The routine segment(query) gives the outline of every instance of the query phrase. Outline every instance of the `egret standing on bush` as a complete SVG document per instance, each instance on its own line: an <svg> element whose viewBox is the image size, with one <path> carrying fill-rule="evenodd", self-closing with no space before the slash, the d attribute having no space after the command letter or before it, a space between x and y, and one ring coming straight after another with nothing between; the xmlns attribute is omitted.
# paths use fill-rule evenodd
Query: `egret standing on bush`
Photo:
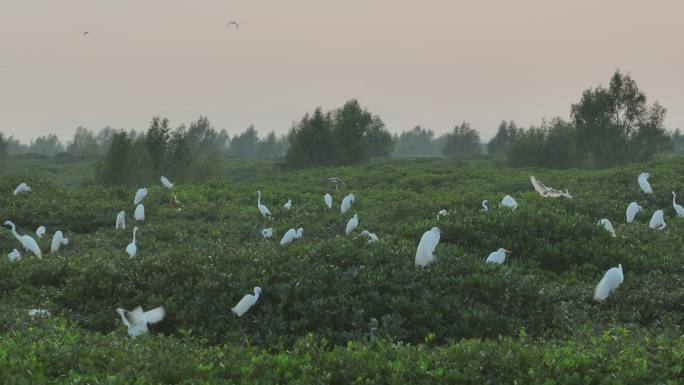
<svg viewBox="0 0 684 385"><path fill-rule="evenodd" d="M606 272L601 280L595 289L594 300L600 302L606 300L613 291L622 283L624 279L623 270L620 263L618 267L614 267L610 269Z"/></svg>
<svg viewBox="0 0 684 385"><path fill-rule="evenodd" d="M503 264L505 262L506 256L507 254L511 253L511 252L503 248L499 248L498 250L489 254L485 261L487 263L499 264Z"/></svg>
<svg viewBox="0 0 684 385"><path fill-rule="evenodd" d="M653 214L649 224L649 227L653 229L662 230L667 226L664 220L664 214L663 210L657 210Z"/></svg>
<svg viewBox="0 0 684 385"><path fill-rule="evenodd" d="M21 183L14 191L14 195L16 196L19 194L31 192L31 187L30 187L25 183Z"/></svg>
<svg viewBox="0 0 684 385"><path fill-rule="evenodd" d="M684 207L676 203L676 193L673 191L672 193L673 197L672 201L673 205L673 207L679 217L684 217Z"/></svg>
<svg viewBox="0 0 684 385"><path fill-rule="evenodd" d="M54 235L51 244L51 252L54 253L60 250L61 245L67 245L69 241L68 238L64 238L63 234L61 231L57 231Z"/></svg>
<svg viewBox="0 0 684 385"><path fill-rule="evenodd" d="M488 200L483 200L481 204L481 205L483 209L484 212L489 211L488 202Z"/></svg>
<svg viewBox="0 0 684 385"><path fill-rule="evenodd" d="M238 303L235 307L231 308L231 311L240 317L245 313L253 306L255 305L259 297L261 292L261 288L257 286L258 287L254 287L254 294L248 294L243 297Z"/></svg>
<svg viewBox="0 0 684 385"><path fill-rule="evenodd" d="M258 200L257 205L259 211L264 218L267 218L271 216L270 212L266 206L261 203L261 191L257 191L258 196Z"/></svg>
<svg viewBox="0 0 684 385"><path fill-rule="evenodd" d="M600 220L597 225L602 226L607 232L611 233L612 237L616 237L616 234L614 228L612 224L608 219L604 218Z"/></svg>
<svg viewBox="0 0 684 385"><path fill-rule="evenodd" d="M45 226L41 226L37 228L36 232L35 232L38 237L38 238L42 238L45 234L46 232L46 228Z"/></svg>
<svg viewBox="0 0 684 385"><path fill-rule="evenodd" d="M174 185L170 181L169 179L164 176L161 176L160 179L161 183L164 187L168 189L172 189Z"/></svg>
<svg viewBox="0 0 684 385"><path fill-rule="evenodd" d="M346 235L348 235L355 230L358 226L358 217L356 213L348 222L345 229Z"/></svg>
<svg viewBox="0 0 684 385"><path fill-rule="evenodd" d="M26 251L31 251L35 255L40 258L42 258L42 253L36 241L31 236L27 235L20 235L16 232L16 228L13 222L9 221L5 221L4 224L6 226L10 226L12 232L14 236L22 245Z"/></svg>
<svg viewBox="0 0 684 385"><path fill-rule="evenodd" d="M280 245L285 245L289 244L296 239L301 238L303 234L303 228L300 228L296 230L292 228L285 233L280 242Z"/></svg>
<svg viewBox="0 0 684 385"><path fill-rule="evenodd" d="M146 197L148 193L148 189L146 188L141 188L137 190L134 200L134 205L137 205L142 202L145 197Z"/></svg>
<svg viewBox="0 0 684 385"><path fill-rule="evenodd" d="M643 211L643 208L640 206L635 202L631 202L628 206L626 210L626 219L627 223L632 223L638 213Z"/></svg>
<svg viewBox="0 0 684 385"><path fill-rule="evenodd" d="M366 236L368 239L368 244L376 242L380 239L378 237L375 233L371 233L367 230L363 230L361 233L362 236Z"/></svg>
<svg viewBox="0 0 684 385"><path fill-rule="evenodd" d="M145 209L143 204L141 203L137 205L137 206L134 213L134 219L137 221L144 221L145 219Z"/></svg>
<svg viewBox="0 0 684 385"><path fill-rule="evenodd" d="M332 208L333 199L332 196L328 193L326 193L324 197L324 201L329 210L330 209Z"/></svg>
<svg viewBox="0 0 684 385"><path fill-rule="evenodd" d="M649 182L648 181L649 176L650 178L650 173L641 173L638 177L638 183L642 191L647 194L653 194L653 192Z"/></svg>
<svg viewBox="0 0 684 385"><path fill-rule="evenodd" d="M518 205L517 201L512 197L510 195L506 195L503 199L502 202L502 206L510 208L513 210L516 210Z"/></svg>
<svg viewBox="0 0 684 385"><path fill-rule="evenodd" d="M262 236L266 239L272 238L273 234L273 229L271 228L265 228L267 229L263 229L261 233L262 233Z"/></svg>
<svg viewBox="0 0 684 385"><path fill-rule="evenodd" d="M116 229L120 229L118 228L125 229L125 211L120 211L117 215L116 219L115 228Z"/></svg>
<svg viewBox="0 0 684 385"><path fill-rule="evenodd" d="M144 312L142 308L139 306L132 311L128 311L121 308L116 309L117 313L121 316L122 321L127 328L127 332L130 337L135 337L141 334L148 332L148 324L154 324L162 321L166 315L163 306Z"/></svg>
<svg viewBox="0 0 684 385"><path fill-rule="evenodd" d="M292 201L293 200L289 199L288 200L284 205L283 207L288 210L290 210L292 206Z"/></svg>
<svg viewBox="0 0 684 385"><path fill-rule="evenodd" d="M7 255L7 256L10 262L12 262L17 261L21 259L21 253L16 249L12 249L14 250Z"/></svg>
<svg viewBox="0 0 684 385"><path fill-rule="evenodd" d="M132 259L135 256L137 252L136 239L136 235L138 228L136 225L133 230L133 235L132 242L126 247L126 251Z"/></svg>
<svg viewBox="0 0 684 385"><path fill-rule="evenodd" d="M435 249L439 242L441 233L439 228L433 227L432 229L424 233L420 241L416 252L415 263L416 266L425 266L432 262L435 257L433 253Z"/></svg>
<svg viewBox="0 0 684 385"><path fill-rule="evenodd" d="M351 206L355 199L354 193L350 193L350 194L344 197L342 202L341 205L341 213L344 214L349 210Z"/></svg>

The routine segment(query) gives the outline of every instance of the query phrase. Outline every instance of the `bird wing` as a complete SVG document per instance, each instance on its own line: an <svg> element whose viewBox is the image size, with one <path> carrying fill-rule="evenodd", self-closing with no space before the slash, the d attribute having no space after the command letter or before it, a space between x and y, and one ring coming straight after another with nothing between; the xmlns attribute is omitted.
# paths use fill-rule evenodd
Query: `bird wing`
<svg viewBox="0 0 684 385"><path fill-rule="evenodd" d="M143 314L143 318L147 323L154 324L159 322L162 321L165 316L165 311L162 305L159 307L148 311Z"/></svg>
<svg viewBox="0 0 684 385"><path fill-rule="evenodd" d="M545 197L549 189L533 176L532 177L531 175L530 180L534 188L541 196Z"/></svg>
<svg viewBox="0 0 684 385"><path fill-rule="evenodd" d="M142 307L138 306L133 311L129 311L125 312L125 316L131 325L142 324L140 323L145 323L144 314Z"/></svg>

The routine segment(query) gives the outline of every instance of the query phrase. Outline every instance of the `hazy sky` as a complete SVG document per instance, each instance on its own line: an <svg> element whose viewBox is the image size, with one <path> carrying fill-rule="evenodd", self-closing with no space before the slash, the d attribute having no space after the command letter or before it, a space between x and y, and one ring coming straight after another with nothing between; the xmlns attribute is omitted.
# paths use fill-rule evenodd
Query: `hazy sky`
<svg viewBox="0 0 684 385"><path fill-rule="evenodd" d="M653 102L657 98L668 110L668 128L684 127L684 1L581 0L565 1L533 0L446 1L360 0L295 0L279 1L239 0L0 0L0 131L25 139L52 131L64 139L71 136L76 126L144 129L153 115L167 116L174 126L206 114L216 128L235 133L254 123L259 131L286 132L292 122L316 107L333 108L354 97L382 118L392 132L406 130L418 124L441 133L466 119L488 139L503 118L526 125L539 123L542 117L569 116L570 104L577 101L584 89L607 81L616 67L631 74ZM226 25L230 19L240 23L238 32Z"/></svg>

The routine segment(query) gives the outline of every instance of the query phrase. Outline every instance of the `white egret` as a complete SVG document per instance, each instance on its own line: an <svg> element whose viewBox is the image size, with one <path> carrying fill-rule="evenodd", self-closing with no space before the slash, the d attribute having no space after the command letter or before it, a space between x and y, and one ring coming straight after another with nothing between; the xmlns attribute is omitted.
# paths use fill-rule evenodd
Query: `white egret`
<svg viewBox="0 0 684 385"><path fill-rule="evenodd" d="M483 209L483 211L489 211L488 202L489 204L488 200L483 200L481 204L481 205Z"/></svg>
<svg viewBox="0 0 684 385"><path fill-rule="evenodd" d="M165 188L170 189L174 187L173 183L171 183L169 179L164 176L161 176L160 179L161 183Z"/></svg>
<svg viewBox="0 0 684 385"><path fill-rule="evenodd" d="M143 204L141 203L137 205L137 206L134 213L134 219L137 221L144 221L145 219L145 209Z"/></svg>
<svg viewBox="0 0 684 385"><path fill-rule="evenodd" d="M117 308L116 311L121 317L124 324L127 328L127 332L130 337L135 337L141 334L148 332L148 324L155 324L162 321L166 315L163 306L144 312L142 308L138 305L133 311L129 311L122 308Z"/></svg>
<svg viewBox="0 0 684 385"><path fill-rule="evenodd" d="M328 193L326 193L324 197L324 201L329 210L330 209L332 208L333 199L332 196Z"/></svg>
<svg viewBox="0 0 684 385"><path fill-rule="evenodd" d="M284 205L283 207L288 210L290 210L292 206L292 201L293 200L289 199L288 200Z"/></svg>
<svg viewBox="0 0 684 385"><path fill-rule="evenodd" d="M346 235L348 235L355 230L358 226L358 217L356 213L347 223L345 231Z"/></svg>
<svg viewBox="0 0 684 385"><path fill-rule="evenodd" d="M554 198L561 197L572 198L567 189L563 192L553 188L546 186L534 176L530 176L530 180L535 190L543 197L549 197Z"/></svg>
<svg viewBox="0 0 684 385"><path fill-rule="evenodd" d="M68 238L64 238L63 234L61 231L57 231L54 235L52 240L51 247L51 252L54 253L58 251L62 244L63 245L67 245L69 241Z"/></svg>
<svg viewBox="0 0 684 385"><path fill-rule="evenodd" d="M280 245L285 245L289 244L294 241L294 240L302 237L303 233L303 228L300 228L296 230L292 228L285 233L280 242Z"/></svg>
<svg viewBox="0 0 684 385"><path fill-rule="evenodd" d="M664 220L664 214L663 210L658 210L656 211L655 211L651 218L649 225L650 228L660 230L664 229L667 226Z"/></svg>
<svg viewBox="0 0 684 385"><path fill-rule="evenodd" d="M489 254L485 261L487 263L501 264L505 263L506 255L512 252L503 248L499 248L498 250Z"/></svg>
<svg viewBox="0 0 684 385"><path fill-rule="evenodd" d="M439 242L441 233L439 228L433 227L432 229L424 233L422 237L417 248L415 260L415 266L425 266L432 262L435 257L433 253L435 249Z"/></svg>
<svg viewBox="0 0 684 385"><path fill-rule="evenodd" d="M141 188L137 190L134 200L134 205L137 205L142 202L145 197L146 197L148 193L148 189L146 188Z"/></svg>
<svg viewBox="0 0 684 385"><path fill-rule="evenodd" d="M258 200L257 205L259 211L264 218L270 217L270 212L266 206L262 204L261 203L261 191L257 191L258 196Z"/></svg>
<svg viewBox="0 0 684 385"><path fill-rule="evenodd" d="M52 314L50 312L44 309L31 309L27 312L29 316L34 317L39 316L44 317L48 317Z"/></svg>
<svg viewBox="0 0 684 385"><path fill-rule="evenodd" d="M125 229L125 211L120 211L117 215L116 219L115 228L116 229Z"/></svg>
<svg viewBox="0 0 684 385"><path fill-rule="evenodd" d="M368 237L368 242L369 244L375 242L376 242L379 240L378 236L374 233L370 233L369 231L365 230L364 229L361 233L362 236L364 236Z"/></svg>
<svg viewBox="0 0 684 385"><path fill-rule="evenodd" d="M643 212L643 208L640 206L635 202L631 202L628 206L626 210L626 219L627 223L632 223L639 212Z"/></svg>
<svg viewBox="0 0 684 385"><path fill-rule="evenodd" d="M594 300L600 302L606 300L611 293L623 282L624 278L622 266L620 263L619 266L611 268L606 272L601 280L595 289Z"/></svg>
<svg viewBox="0 0 684 385"><path fill-rule="evenodd" d="M262 233L262 236L266 239L272 238L273 236L273 229L271 228L265 228L267 229L263 229L261 233Z"/></svg>
<svg viewBox="0 0 684 385"><path fill-rule="evenodd" d="M9 261L14 262L12 261L17 261L21 259L21 253L16 249L12 249L14 250L7 255Z"/></svg>
<svg viewBox="0 0 684 385"><path fill-rule="evenodd" d="M13 194L16 196L19 194L23 193L27 193L31 191L32 190L30 186L29 187L26 183L22 183L16 187Z"/></svg>
<svg viewBox="0 0 684 385"><path fill-rule="evenodd" d="M608 219L604 218L600 220L599 220L597 224L597 225L601 226L614 237L616 237L616 233L612 224Z"/></svg>
<svg viewBox="0 0 684 385"><path fill-rule="evenodd" d="M28 235L19 235L16 231L16 227L11 221L7 221L3 223L6 226L10 226L12 232L14 236L22 245L26 251L31 251L35 255L40 258L42 258L42 253L37 243L33 238Z"/></svg>
<svg viewBox="0 0 684 385"><path fill-rule="evenodd" d="M38 238L42 238L45 234L46 232L46 228L45 226L41 226L36 229L36 232L35 232L38 237Z"/></svg>
<svg viewBox="0 0 684 385"><path fill-rule="evenodd" d="M672 201L674 209L679 217L684 217L684 207L676 203L676 193L673 191L672 193L673 197Z"/></svg>
<svg viewBox="0 0 684 385"><path fill-rule="evenodd" d="M638 183L643 192L647 194L652 194L653 192L649 182L648 181L649 176L650 178L650 173L641 173L638 177Z"/></svg>
<svg viewBox="0 0 684 385"><path fill-rule="evenodd" d="M437 215L437 220L439 221L441 216L448 216L449 214L447 210L445 209L443 209L439 211Z"/></svg>
<svg viewBox="0 0 684 385"><path fill-rule="evenodd" d="M137 253L136 238L136 234L138 230L138 226L135 226L133 230L133 238L131 243L126 247L126 251L132 259L136 254Z"/></svg>
<svg viewBox="0 0 684 385"><path fill-rule="evenodd" d="M344 214L349 210L351 206L355 199L354 193L350 193L350 194L344 197L342 202L341 205L341 213Z"/></svg>
<svg viewBox="0 0 684 385"><path fill-rule="evenodd" d="M231 308L231 311L239 317L240 317L245 313L253 306L255 305L259 297L261 292L261 288L257 286L258 287L254 287L254 294L248 294L243 297L238 303L235 307Z"/></svg>
<svg viewBox="0 0 684 385"><path fill-rule="evenodd" d="M509 195L507 195L503 198L502 203L503 206L511 208L513 210L517 209L518 204L516 200L512 197Z"/></svg>

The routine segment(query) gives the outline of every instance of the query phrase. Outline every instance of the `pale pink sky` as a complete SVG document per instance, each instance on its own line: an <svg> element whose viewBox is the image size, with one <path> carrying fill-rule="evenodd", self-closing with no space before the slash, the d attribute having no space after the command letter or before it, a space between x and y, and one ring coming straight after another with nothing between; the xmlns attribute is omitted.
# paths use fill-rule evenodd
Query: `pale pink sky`
<svg viewBox="0 0 684 385"><path fill-rule="evenodd" d="M559 1L539 0L440 1L364 0L295 0L281 1L237 0L0 0L0 131L25 139L50 132L69 138L76 126L144 129L153 115L167 116L175 126L206 114L215 126L236 133L252 122L262 132L273 130L284 134L294 120L317 107L334 108L353 97L382 117L391 131L403 131L419 124L441 133L463 120L470 121L486 140L492 135L501 119L512 119L523 125L539 123L542 117L569 116L570 104L577 101L584 89L607 81L616 67L632 74L651 101L658 99L668 110L668 128L684 127L684 1L588 0ZM239 21L239 32L226 26L228 20Z"/></svg>

